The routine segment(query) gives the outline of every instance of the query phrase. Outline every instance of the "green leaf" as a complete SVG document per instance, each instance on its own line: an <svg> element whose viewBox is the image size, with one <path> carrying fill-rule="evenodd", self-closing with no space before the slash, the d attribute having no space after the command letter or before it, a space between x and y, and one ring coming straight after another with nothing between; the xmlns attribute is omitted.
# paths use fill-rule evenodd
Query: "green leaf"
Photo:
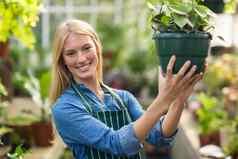
<svg viewBox="0 0 238 159"><path fill-rule="evenodd" d="M1 96L6 96L7 94L7 92L3 85L0 83L0 96L3 95Z"/></svg>
<svg viewBox="0 0 238 159"><path fill-rule="evenodd" d="M170 17L168 16L164 16L166 15L162 16L161 21L163 24L163 25L168 26L170 21Z"/></svg>
<svg viewBox="0 0 238 159"><path fill-rule="evenodd" d="M153 6L155 5L153 5L149 2L147 2L147 4L148 8L152 10L156 10L157 9Z"/></svg>
<svg viewBox="0 0 238 159"><path fill-rule="evenodd" d="M181 16L175 15L174 17L174 21L177 26L180 26L178 27L182 29L188 22L188 18L187 18L183 16Z"/></svg>
<svg viewBox="0 0 238 159"><path fill-rule="evenodd" d="M183 10L178 10L180 9L182 9L177 6L168 6L169 9L173 12L179 15L188 15L186 14L188 13Z"/></svg>

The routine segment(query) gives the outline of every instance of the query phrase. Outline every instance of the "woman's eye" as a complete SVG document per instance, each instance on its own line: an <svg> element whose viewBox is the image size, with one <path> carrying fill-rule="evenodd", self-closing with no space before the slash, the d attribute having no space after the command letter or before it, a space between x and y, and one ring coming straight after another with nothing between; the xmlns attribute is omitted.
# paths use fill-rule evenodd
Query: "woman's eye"
<svg viewBox="0 0 238 159"><path fill-rule="evenodd" d="M69 50L71 51L67 51L66 54L66 55L70 56L74 56L77 52L76 50Z"/></svg>
<svg viewBox="0 0 238 159"><path fill-rule="evenodd" d="M84 48L84 50L88 50L91 49L91 46L88 46Z"/></svg>

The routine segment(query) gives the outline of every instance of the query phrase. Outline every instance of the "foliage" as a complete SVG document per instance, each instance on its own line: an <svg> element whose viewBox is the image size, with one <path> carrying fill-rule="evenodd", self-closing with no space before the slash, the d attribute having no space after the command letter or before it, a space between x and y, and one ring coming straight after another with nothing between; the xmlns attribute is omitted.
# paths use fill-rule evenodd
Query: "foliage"
<svg viewBox="0 0 238 159"><path fill-rule="evenodd" d="M8 153L7 156L11 159L23 159L24 156L28 153L30 152L26 150L21 146L23 145L18 145L13 153Z"/></svg>
<svg viewBox="0 0 238 159"><path fill-rule="evenodd" d="M29 72L29 78L25 84L25 87L31 95L33 100L41 109L41 120L42 122L46 122L50 119L50 115L48 97L49 88L50 80L50 73L48 72L44 73L40 78L41 79L36 78L30 70Z"/></svg>
<svg viewBox="0 0 238 159"><path fill-rule="evenodd" d="M39 121L39 120L36 116L28 114L20 114L13 117L9 117L7 120L7 123L10 125L20 125L18 126L23 125L29 125L35 122Z"/></svg>
<svg viewBox="0 0 238 159"><path fill-rule="evenodd" d="M5 95L6 96L7 96L7 92L5 88L1 82L0 83L0 120L2 120L6 119L7 115L6 111L7 103L8 102L2 101L2 99Z"/></svg>
<svg viewBox="0 0 238 159"><path fill-rule="evenodd" d="M233 121L232 119L230 126L231 124L231 129L232 131L230 135L229 133L229 142L224 146L224 150L227 155L236 155L234 154L238 155L238 141L237 143L238 139L238 115Z"/></svg>
<svg viewBox="0 0 238 159"><path fill-rule="evenodd" d="M0 98L2 96L6 96L7 95L7 91L6 90L2 84L1 82L0 85Z"/></svg>
<svg viewBox="0 0 238 159"><path fill-rule="evenodd" d="M152 13L149 19L152 23L152 27L155 31L162 32L179 32L181 31L186 32L207 31L212 28L212 27L209 21L210 18L215 16L215 14L209 9L205 6L199 4L199 0L158 0L155 6L154 4L153 4L149 2L147 3L149 8L151 9Z"/></svg>
<svg viewBox="0 0 238 159"><path fill-rule="evenodd" d="M116 66L120 63L121 58L123 58L123 56L122 52L125 47L125 39L124 41L125 35L125 29L124 25L117 25L110 23L100 22L97 27L97 30L101 41L102 41L103 50L104 64L106 65L110 65L107 67L112 67L112 68Z"/></svg>
<svg viewBox="0 0 238 159"><path fill-rule="evenodd" d="M229 0L224 2L227 2L225 4L225 8L224 9L226 13L234 13L236 10L236 4L237 4L236 0Z"/></svg>
<svg viewBox="0 0 238 159"><path fill-rule="evenodd" d="M223 124L224 124L223 122L226 116L226 114L224 111L223 112L220 104L221 102L218 98L206 95L203 93L202 93L197 96L197 100L203 105L196 111L197 117L198 115L198 120L200 133L205 134L209 134L213 132L218 131Z"/></svg>
<svg viewBox="0 0 238 159"><path fill-rule="evenodd" d="M32 48L34 43L35 43L35 39L34 35L32 31L32 27L36 26L36 22L38 21L38 14L40 10L41 7L40 0L1 0L0 3L0 42L6 42L12 35L25 45L30 48Z"/></svg>
<svg viewBox="0 0 238 159"><path fill-rule="evenodd" d="M238 71L237 73L238 67L238 56L235 54L225 54L220 57L216 58L211 58L208 62L209 66L205 76L203 80L204 82L208 87L208 92L211 94L217 94L217 92L221 92L221 89L227 86L237 86L238 84Z"/></svg>

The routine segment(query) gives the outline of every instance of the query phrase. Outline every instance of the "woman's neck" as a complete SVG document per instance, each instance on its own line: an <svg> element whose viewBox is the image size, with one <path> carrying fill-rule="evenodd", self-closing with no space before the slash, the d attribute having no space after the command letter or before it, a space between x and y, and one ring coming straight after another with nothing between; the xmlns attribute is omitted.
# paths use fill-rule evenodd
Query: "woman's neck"
<svg viewBox="0 0 238 159"><path fill-rule="evenodd" d="M88 79L84 81L80 80L81 81L76 80L75 79L76 83L81 83L83 84L88 88L95 93L100 100L103 100L103 91L98 80L94 79L88 80Z"/></svg>

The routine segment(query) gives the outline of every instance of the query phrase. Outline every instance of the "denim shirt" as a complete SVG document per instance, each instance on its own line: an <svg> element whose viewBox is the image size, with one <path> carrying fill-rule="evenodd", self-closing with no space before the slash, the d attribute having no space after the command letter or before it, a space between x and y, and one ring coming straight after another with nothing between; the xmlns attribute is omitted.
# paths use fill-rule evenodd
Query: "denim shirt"
<svg viewBox="0 0 238 159"><path fill-rule="evenodd" d="M134 122L124 126L118 130L114 130L95 118L90 114L87 111L85 107L82 103L81 99L74 91L71 87L68 87L58 99L52 108L52 113L53 117L57 130L59 134L67 145L72 151L76 159L86 159L85 150L85 146L88 145L98 149L104 151L117 155L128 155L128 156L136 154L143 146L138 139L135 134L133 126ZM77 84L76 86L84 95L86 99L89 103L95 112L104 110L111 111L115 111L120 109L118 104L114 97L108 92L104 89L104 100L102 103L99 99L94 93L82 84ZM158 147L168 147L172 146L177 131L170 137L164 137L161 131L161 124L163 120L163 116L151 130L146 139L148 143L152 144ZM144 111L139 103L133 95L127 91L123 90L114 90L120 97L123 101L127 107L130 115L133 121L137 120L143 113Z"/></svg>

